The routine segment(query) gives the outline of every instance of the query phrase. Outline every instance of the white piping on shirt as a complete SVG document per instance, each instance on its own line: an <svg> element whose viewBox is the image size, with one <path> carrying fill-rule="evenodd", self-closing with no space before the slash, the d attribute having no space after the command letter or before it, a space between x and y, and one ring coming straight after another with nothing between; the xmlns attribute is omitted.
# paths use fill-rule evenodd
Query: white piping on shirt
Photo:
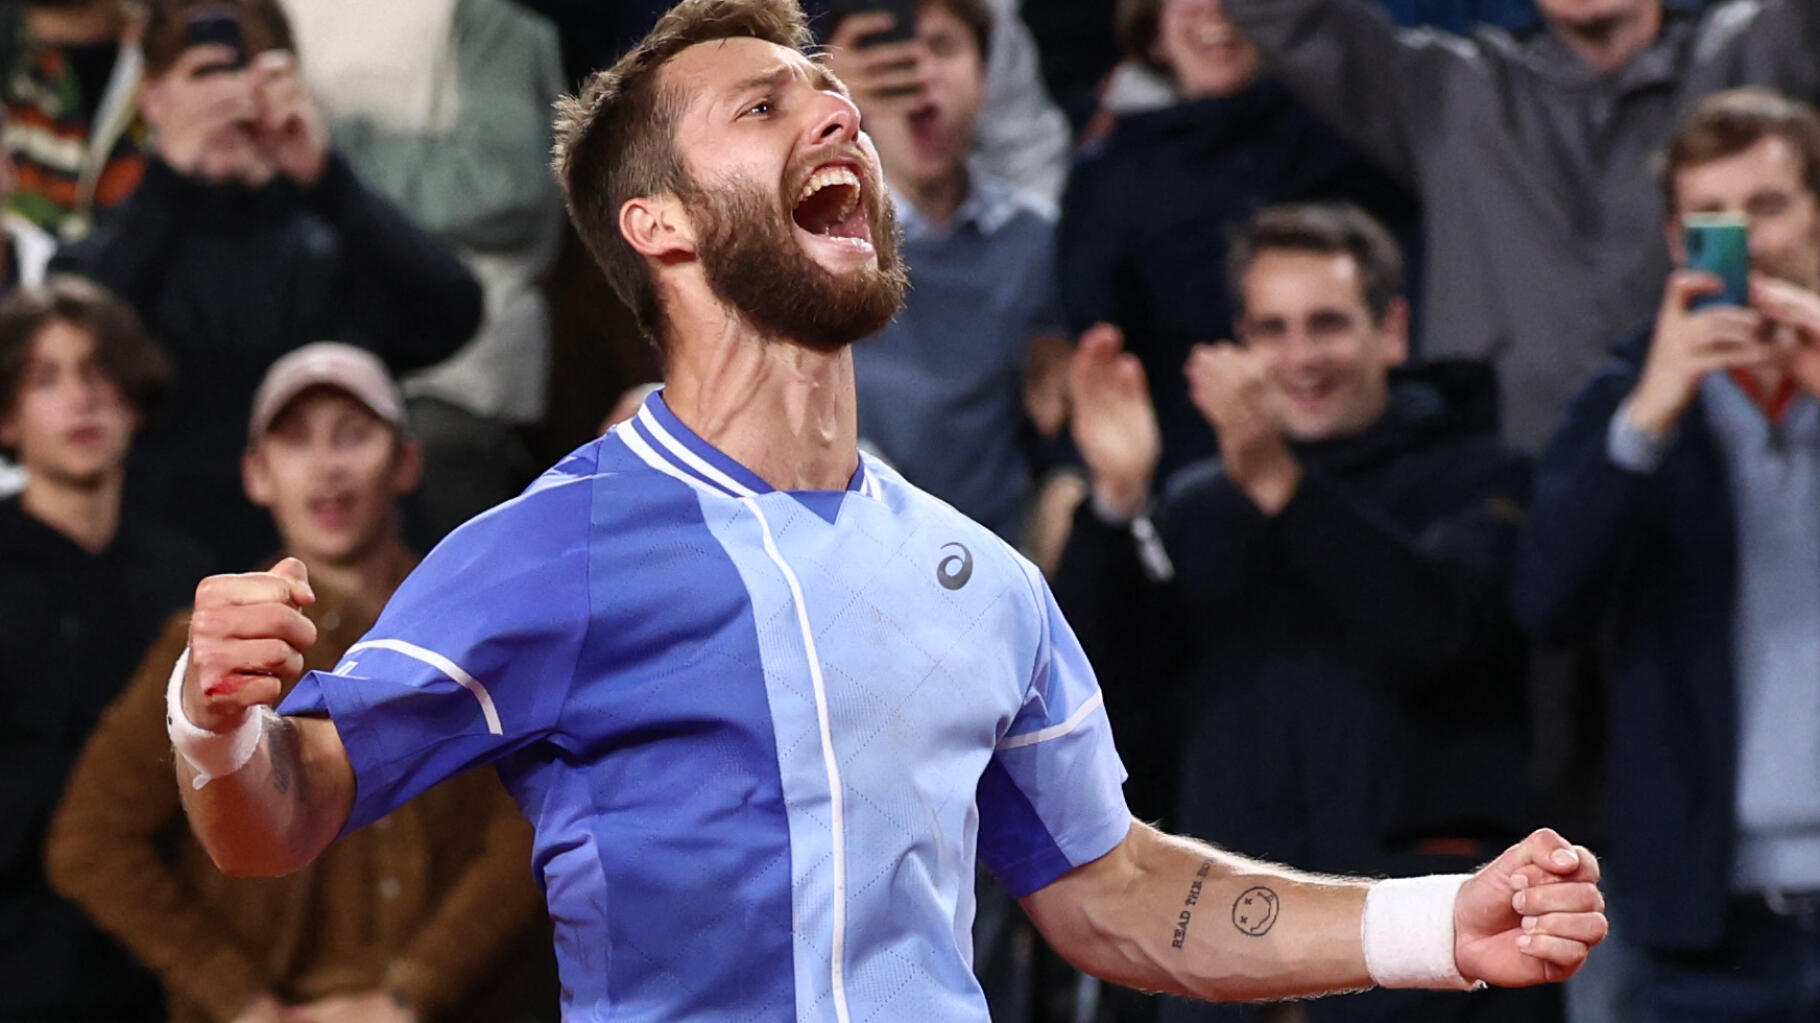
<svg viewBox="0 0 1820 1023"><path fill-rule="evenodd" d="M1005 738L997 744L996 750L1003 751L1031 746L1067 735L1080 726L1090 713L1103 704L1103 690L1096 689L1093 695L1086 701L1065 721L1057 725L1031 732Z"/></svg>
<svg viewBox="0 0 1820 1023"><path fill-rule="evenodd" d="M718 497L729 497L733 495L677 467L652 448L629 422L613 428L612 434L617 437L639 458L652 468L675 478L696 489Z"/></svg>
<svg viewBox="0 0 1820 1023"><path fill-rule="evenodd" d="M637 414L637 419L663 447L685 464L703 475L710 481L731 491L735 496L746 497L754 496L756 491L740 483L703 459L669 434L646 405Z"/></svg>
<svg viewBox="0 0 1820 1023"><path fill-rule="evenodd" d="M851 1023L844 983L844 966L846 899L844 819L842 785L833 745L825 684L804 596L797 576L781 554L768 521L757 501L748 496L742 502L750 508L760 524L766 552L784 575L792 596L807 658L814 695L824 764L829 785L832 840L833 933L831 947L831 982L837 1023Z"/></svg>
<svg viewBox="0 0 1820 1023"><path fill-rule="evenodd" d="M478 701L489 732L495 735L503 735L502 725L495 705L489 692L476 678L447 658L433 651L397 639L381 639L361 642L345 651L344 659L362 650L375 649L392 651L419 661L437 669L469 691Z"/></svg>

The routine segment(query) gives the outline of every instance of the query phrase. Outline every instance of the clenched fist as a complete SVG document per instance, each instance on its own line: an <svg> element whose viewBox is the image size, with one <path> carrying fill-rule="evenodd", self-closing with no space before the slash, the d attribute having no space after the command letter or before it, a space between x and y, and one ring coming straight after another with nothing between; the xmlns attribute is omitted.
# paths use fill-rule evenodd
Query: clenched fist
<svg viewBox="0 0 1820 1023"><path fill-rule="evenodd" d="M225 733L237 727L255 705L276 705L285 687L301 676L304 666L303 653L316 641L317 628L300 610L315 601L303 562L288 557L269 572L211 576L199 584L189 631L189 665L183 684L183 712L199 728Z"/></svg>

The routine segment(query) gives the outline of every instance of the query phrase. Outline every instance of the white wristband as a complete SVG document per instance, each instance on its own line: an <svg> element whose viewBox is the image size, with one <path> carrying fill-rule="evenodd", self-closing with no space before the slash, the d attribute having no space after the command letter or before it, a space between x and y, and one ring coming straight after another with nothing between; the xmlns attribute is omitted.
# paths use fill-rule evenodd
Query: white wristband
<svg viewBox="0 0 1820 1023"><path fill-rule="evenodd" d="M198 727L188 719L183 709L182 688L190 657L190 650L186 647L176 664L167 686L167 730L175 750L194 770L192 787L199 790L214 779L235 773L250 761L264 733L265 719L273 713L264 706L257 707L231 732L221 733Z"/></svg>
<svg viewBox="0 0 1820 1023"><path fill-rule="evenodd" d="M1482 986L1468 981L1461 975L1456 964L1454 914L1459 891L1472 875L1438 875L1377 882L1367 893L1362 925L1362 943L1368 972L1375 984L1387 988L1471 989Z"/></svg>

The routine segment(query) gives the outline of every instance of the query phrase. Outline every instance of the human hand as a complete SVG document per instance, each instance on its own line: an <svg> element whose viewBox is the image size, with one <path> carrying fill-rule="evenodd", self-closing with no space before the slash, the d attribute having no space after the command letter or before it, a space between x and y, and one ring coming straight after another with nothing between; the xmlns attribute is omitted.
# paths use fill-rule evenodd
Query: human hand
<svg viewBox="0 0 1820 1023"><path fill-rule="evenodd" d="M1703 377L1716 370L1760 364L1774 353L1762 340L1763 315L1758 310L1716 305L1693 311L1689 306L1698 297L1723 293L1724 285L1719 277L1701 271L1681 270L1671 274L1641 377L1631 396L1628 414L1633 425L1654 437L1663 437L1677 424L1694 397Z"/></svg>
<svg viewBox="0 0 1820 1023"><path fill-rule="evenodd" d="M418 1023L416 1014L384 991L371 991L357 994L331 996L314 1002L285 1009L282 1023Z"/></svg>
<svg viewBox="0 0 1820 1023"><path fill-rule="evenodd" d="M1607 935L1604 897L1598 888L1601 867L1588 849L1571 844L1551 829L1538 830L1479 871L1462 888L1455 905L1455 955L1458 971L1467 978L1505 987L1519 987L1566 979L1582 966L1590 949Z"/></svg>
<svg viewBox="0 0 1820 1023"><path fill-rule="evenodd" d="M284 1023L285 1006L271 995L262 993L238 1013L229 1023Z"/></svg>
<svg viewBox="0 0 1820 1023"><path fill-rule="evenodd" d="M171 69L144 88L140 105L148 123L156 130L156 148L163 161L181 174L219 178L228 176L226 166L214 166L224 158L210 145L220 133L241 126L250 126L257 116L257 106L251 84L242 72L221 69L232 64L238 57L230 47L212 44L185 49Z"/></svg>
<svg viewBox="0 0 1820 1023"><path fill-rule="evenodd" d="M1196 345L1191 352L1184 371L1189 383L1191 400L1217 433L1224 472L1267 515L1274 515L1288 503L1301 481L1301 467L1283 439L1281 420L1262 355L1253 350L1225 342L1214 345Z"/></svg>
<svg viewBox="0 0 1820 1023"><path fill-rule="evenodd" d="M308 187L317 183L326 168L331 146L330 137L317 104L302 79L295 56L287 52L275 50L259 55L248 69L257 99L258 115L254 128L254 141L281 173L300 186Z"/></svg>
<svg viewBox="0 0 1820 1023"><path fill-rule="evenodd" d="M923 100L922 65L924 46L915 39L864 46L866 38L892 29L896 24L895 16L885 11L870 11L852 15L843 20L827 42L829 69L846 85L865 116L873 118L895 112L905 113Z"/></svg>
<svg viewBox="0 0 1820 1023"><path fill-rule="evenodd" d="M1777 364L1811 395L1820 397L1820 295L1792 283L1757 274L1751 280L1751 303L1774 328L1774 358Z"/></svg>
<svg viewBox="0 0 1820 1023"><path fill-rule="evenodd" d="M232 732L255 706L276 704L284 688L303 674L303 654L316 640L317 628L299 609L315 602L303 562L287 557L269 572L211 576L199 584L189 630L189 664L182 691L184 713L195 726L219 733Z"/></svg>
<svg viewBox="0 0 1820 1023"><path fill-rule="evenodd" d="M1091 474L1094 494L1103 505L1129 518L1140 513L1149 494L1161 451L1160 431L1142 365L1133 354L1123 351L1123 336L1119 328L1101 322L1084 333L1068 365L1068 387L1072 408L1072 436Z"/></svg>

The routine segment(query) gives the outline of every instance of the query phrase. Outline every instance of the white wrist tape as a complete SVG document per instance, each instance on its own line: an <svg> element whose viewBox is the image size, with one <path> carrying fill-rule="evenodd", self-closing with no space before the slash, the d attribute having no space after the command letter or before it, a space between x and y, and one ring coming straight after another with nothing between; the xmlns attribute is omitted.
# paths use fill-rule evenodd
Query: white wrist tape
<svg viewBox="0 0 1820 1023"><path fill-rule="evenodd" d="M1439 875L1377 882L1367 893L1362 925L1363 950L1368 971L1375 984L1387 988L1473 989L1479 985L1466 981L1456 965L1454 914L1458 893L1471 875Z"/></svg>
<svg viewBox="0 0 1820 1023"><path fill-rule="evenodd" d="M214 779L235 773L250 761L263 735L266 718L272 714L268 707L260 706L246 716L238 727L231 732L219 733L198 727L188 719L183 709L182 688L190 657L190 650L186 647L176 664L167 686L167 730L175 750L194 769L193 788L199 790Z"/></svg>

